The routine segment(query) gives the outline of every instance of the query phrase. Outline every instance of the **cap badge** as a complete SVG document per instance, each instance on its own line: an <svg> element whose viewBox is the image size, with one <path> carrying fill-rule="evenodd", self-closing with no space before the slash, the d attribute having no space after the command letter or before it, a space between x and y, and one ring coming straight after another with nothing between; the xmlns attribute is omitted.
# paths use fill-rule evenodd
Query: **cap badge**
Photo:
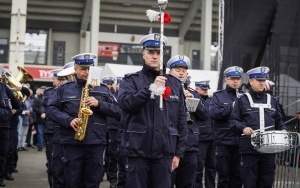
<svg viewBox="0 0 300 188"><path fill-rule="evenodd" d="M86 60L90 59L90 55L86 54L88 55L84 55L84 59Z"/></svg>
<svg viewBox="0 0 300 188"><path fill-rule="evenodd" d="M235 67L235 70L238 72L240 72L240 67Z"/></svg>
<svg viewBox="0 0 300 188"><path fill-rule="evenodd" d="M265 73L266 69L267 68L263 67L261 69L261 73Z"/></svg>
<svg viewBox="0 0 300 188"><path fill-rule="evenodd" d="M159 41L160 41L160 35L159 34L155 34L154 36L154 40Z"/></svg>

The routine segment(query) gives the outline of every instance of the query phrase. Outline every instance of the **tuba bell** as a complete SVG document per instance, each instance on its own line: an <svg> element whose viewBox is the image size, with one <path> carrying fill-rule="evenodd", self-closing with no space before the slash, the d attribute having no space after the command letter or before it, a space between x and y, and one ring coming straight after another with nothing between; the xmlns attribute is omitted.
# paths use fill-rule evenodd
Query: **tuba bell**
<svg viewBox="0 0 300 188"><path fill-rule="evenodd" d="M19 71L16 77L14 79L10 73L6 72L5 75L6 80L7 84L10 88L21 87L23 83L33 81L33 77L28 73L28 71L23 68L18 66L19 67L17 67ZM22 101L23 102L25 101L27 97L23 95L21 91L14 91L14 94L18 100Z"/></svg>

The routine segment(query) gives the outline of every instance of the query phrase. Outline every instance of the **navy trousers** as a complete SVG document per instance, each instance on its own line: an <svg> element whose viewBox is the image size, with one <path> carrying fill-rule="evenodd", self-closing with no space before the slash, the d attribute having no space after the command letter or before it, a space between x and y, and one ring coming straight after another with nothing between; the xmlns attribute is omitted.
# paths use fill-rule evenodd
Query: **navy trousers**
<svg viewBox="0 0 300 188"><path fill-rule="evenodd" d="M46 164L47 168L48 180L50 187L52 187L52 180L53 172L52 167L53 165L51 164L52 162L53 144L52 146L53 133L46 133L45 136L46 155L47 162Z"/></svg>
<svg viewBox="0 0 300 188"><path fill-rule="evenodd" d="M103 152L104 146L95 144L91 145L63 145L63 157L62 159L64 163L64 176L66 188L99 188L103 175Z"/></svg>
<svg viewBox="0 0 300 188"><path fill-rule="evenodd" d="M197 152L195 151L193 152L185 152L184 157L180 159L179 167L172 173L172 188L173 188L175 184L176 188L193 188L195 183L196 178L197 160Z"/></svg>
<svg viewBox="0 0 300 188"><path fill-rule="evenodd" d="M275 174L275 154L242 154L241 157L241 170L242 180L244 184L244 188L272 188L274 180Z"/></svg>
<svg viewBox="0 0 300 188"><path fill-rule="evenodd" d="M117 184L118 176L118 167L117 148L117 129L109 129L109 135L107 151L107 167L106 171L108 180L111 184Z"/></svg>
<svg viewBox="0 0 300 188"><path fill-rule="evenodd" d="M128 188L167 188L171 187L171 167L172 159L154 159L135 157L137 158L129 157L128 158L127 164L125 168L126 172L126 183L125 187Z"/></svg>
<svg viewBox="0 0 300 188"><path fill-rule="evenodd" d="M215 145L213 140L209 141L203 141L199 142L199 151L197 157L197 165L196 182L194 188L204 188L202 187L209 188L215 188L216 167L215 152ZM203 177L203 170L205 170L204 185L206 186L203 186L203 181L202 183Z"/></svg>
<svg viewBox="0 0 300 188"><path fill-rule="evenodd" d="M7 154L9 146L9 135L10 129L8 128L0 128L0 179L4 180L5 170L5 166Z"/></svg>
<svg viewBox="0 0 300 188"><path fill-rule="evenodd" d="M53 153L51 162L52 176L52 187L55 188L65 188L64 173L64 164L62 158L63 160L63 149L62 145L57 143L53 143Z"/></svg>
<svg viewBox="0 0 300 188"><path fill-rule="evenodd" d="M218 184L218 188L241 188L242 186L242 182L240 172L240 163L241 161L238 146L232 145L221 145L216 146L216 167L219 177Z"/></svg>
<svg viewBox="0 0 300 188"><path fill-rule="evenodd" d="M17 152L18 139L17 124L15 125L11 125L12 128L10 129L9 134L9 146L7 154L6 162L5 167L5 172L8 173L13 173L15 168L16 168L18 155ZM16 123L18 123L17 121Z"/></svg>

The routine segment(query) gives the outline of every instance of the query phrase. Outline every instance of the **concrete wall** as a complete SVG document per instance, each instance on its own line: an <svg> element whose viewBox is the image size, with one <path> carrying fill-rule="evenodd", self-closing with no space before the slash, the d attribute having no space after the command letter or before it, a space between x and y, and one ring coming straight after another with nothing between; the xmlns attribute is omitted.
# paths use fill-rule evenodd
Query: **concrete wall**
<svg viewBox="0 0 300 188"><path fill-rule="evenodd" d="M90 44L89 38L90 34L89 32L81 33L59 32L50 30L48 40L50 41L48 44L47 65L52 65L53 47L53 41L65 41L66 46L65 57L65 63L69 62L71 61L71 57L79 53L84 52L89 52L89 42ZM192 50L200 50L200 42L188 41L184 41L181 49L178 37L168 37L168 46L172 46L172 50L171 55L173 56L179 54L183 54L188 56L192 61ZM134 44L138 44L140 40L144 35L137 35L127 34L113 33L99 32L99 41L110 42L130 43ZM9 38L11 32L7 29L0 29L0 38Z"/></svg>

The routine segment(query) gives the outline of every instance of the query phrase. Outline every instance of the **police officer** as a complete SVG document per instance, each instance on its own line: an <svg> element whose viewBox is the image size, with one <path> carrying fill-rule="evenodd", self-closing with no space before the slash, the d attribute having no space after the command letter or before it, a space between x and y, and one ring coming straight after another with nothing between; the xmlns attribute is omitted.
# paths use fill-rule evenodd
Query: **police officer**
<svg viewBox="0 0 300 188"><path fill-rule="evenodd" d="M46 156L47 160L46 167L47 165L48 181L51 188L52 186L52 179L53 175L52 164L52 159L53 147L52 143L54 127L56 123L50 120L46 117L45 129L44 130L45 136ZM56 88L57 87L61 85L65 80L65 77L59 77L57 74L63 69L54 69L56 70L52 70L52 76L53 86L55 87L50 87L45 90L43 96L43 108L47 109L47 105L49 97L55 92Z"/></svg>
<svg viewBox="0 0 300 188"><path fill-rule="evenodd" d="M125 187L126 175L125 167L126 165L126 158L127 158L125 149L124 148L122 145L122 141L124 134L124 125L119 122L118 130L117 135L116 141L117 143L117 150L118 168L118 176L117 187L119 188L123 188ZM116 89L115 96L117 97L123 77L117 77Z"/></svg>
<svg viewBox="0 0 300 188"><path fill-rule="evenodd" d="M186 144L186 148L184 153L184 157L180 160L179 167L173 171L172 178L173 182L172 183L172 187L176 186L176 188L193 188L195 183L196 177L197 156L198 150L199 152L198 145L198 141L199 129L198 120L206 118L207 111L204 107L202 103L198 103L196 112L187 112L187 116L191 119L187 119L188 127L188 134ZM171 58L167 63L167 68L170 68L169 74L175 77L181 81L185 97L188 98L198 98L199 94L195 91L190 88L186 88L184 84L187 78L188 74L187 70L190 64L190 59L186 56L176 55Z"/></svg>
<svg viewBox="0 0 300 188"><path fill-rule="evenodd" d="M185 147L185 142L187 134L186 115L184 101L184 96L180 80L172 76L168 75L160 76L160 54L160 37L163 37L164 46L167 42L167 38L158 34L150 34L143 37L140 42L143 47L143 56L144 62L142 70L132 74L125 75L120 86L118 97L118 101L120 106L125 113L122 117L126 133L123 144L126 148L128 159L126 167L126 188L164 188L171 187L171 172L178 167L180 159L183 155ZM162 108L159 107L160 99L162 99Z"/></svg>
<svg viewBox="0 0 300 188"><path fill-rule="evenodd" d="M17 164L18 154L17 150L18 140L18 132L17 132L19 120L19 115L21 115L23 111L23 106L21 101L20 104L20 108L16 109L16 113L12 115L10 122L9 139L9 148L7 154L5 166L5 179L8 180L14 180L14 178L12 175L13 172L15 172ZM24 99L29 98L30 94L30 90L27 88L22 86L22 89L20 90L24 98Z"/></svg>
<svg viewBox="0 0 300 188"><path fill-rule="evenodd" d="M117 104L109 90L105 85L96 86L91 89L87 89L87 82L90 67L94 64L95 55L90 53L77 54L72 58L75 62L75 81L67 82L58 87L56 91L48 101L47 117L60 125L60 142L63 148L63 155L62 160L64 163L64 175L65 187L79 188L80 187L91 187L98 188L102 179L103 167L103 152L106 141L105 135L106 131L106 117L109 116L117 118L120 118L120 110ZM79 110L87 110L80 108L81 106L85 106L89 107L93 114L89 116L86 128L85 136L82 140L74 139L75 135L80 127L79 121L84 120L78 118ZM87 92L81 92L85 88ZM82 98L82 93L85 95Z"/></svg>
<svg viewBox="0 0 300 188"><path fill-rule="evenodd" d="M5 83L1 82L0 83L0 187L5 187L4 179L5 175L5 165L7 154L9 147L10 123L12 116L16 114L18 109L20 108L20 103L16 97L14 95L12 91ZM2 74L2 69L1 71L1 76ZM2 75L1 78L2 80Z"/></svg>
<svg viewBox="0 0 300 188"><path fill-rule="evenodd" d="M110 183L110 188L116 188L117 184L118 177L117 176L118 171L117 152L117 135L118 129L120 122L114 118L107 118L108 135L108 139L107 148L105 155L106 159L106 170L107 178ZM116 97L116 93L114 88L113 87L114 84L116 79L111 76L107 76L102 78L102 83L106 85L114 95Z"/></svg>
<svg viewBox="0 0 300 188"><path fill-rule="evenodd" d="M75 70L74 67L74 62L70 62L66 64L65 64L62 69L62 70L57 73L57 76L60 77L65 77L67 81L73 81L74 79Z"/></svg>
<svg viewBox="0 0 300 188"><path fill-rule="evenodd" d="M226 87L225 89L221 91L215 92L211 100L209 107L209 112L211 117L214 121L215 131L216 157L216 167L218 174L219 179L218 182L218 188L238 188L242 187L242 185L239 168L240 159L240 155L238 149L238 136L233 126L230 126L229 119L230 115L232 111L233 102L237 99L239 92L240 94L241 76L243 71L242 67L234 66L226 69L224 72Z"/></svg>
<svg viewBox="0 0 300 188"><path fill-rule="evenodd" d="M230 120L232 125L236 127L240 134L245 134L239 139L239 144L241 155L241 171L242 179L245 188L253 188L258 187L271 188L273 185L275 174L275 154L269 154L259 153L255 150L253 144L252 146L250 136L255 133L253 131L260 129L260 131L265 132L264 128L271 125L272 127L266 130L286 130L286 126L282 120L278 103L275 98L265 92L265 81L268 75L269 69L268 67L257 67L248 71L249 79L249 92L243 95L235 102L232 114Z"/></svg>
<svg viewBox="0 0 300 188"><path fill-rule="evenodd" d="M207 118L199 123L200 128L200 133L198 138L199 140L198 144L199 148L199 152L197 156L197 176L195 188L203 188L201 187L210 188L215 188L216 167L215 156L215 152L214 131L213 124L212 120L207 113ZM210 88L209 80L205 80L203 81L199 81L195 82L195 89L200 95L206 108L208 109L211 99L208 95L208 91ZM205 168L204 186L202 181L203 177L203 171Z"/></svg>
<svg viewBox="0 0 300 188"><path fill-rule="evenodd" d="M53 164L51 165L52 171L52 187L55 188L65 188L64 171L62 159L63 155L63 147L60 143L60 128L59 124L58 124L53 121L52 122L54 125L52 143L53 147L51 163ZM74 62L70 62L66 64L65 64L62 70L57 73L58 78L59 77L64 77L66 78L65 82L72 81L74 80L75 69L74 68ZM53 91L53 94L48 97L51 98L56 96L52 95L57 91ZM54 90L57 90L57 87L55 87ZM50 121L49 118L48 121Z"/></svg>

